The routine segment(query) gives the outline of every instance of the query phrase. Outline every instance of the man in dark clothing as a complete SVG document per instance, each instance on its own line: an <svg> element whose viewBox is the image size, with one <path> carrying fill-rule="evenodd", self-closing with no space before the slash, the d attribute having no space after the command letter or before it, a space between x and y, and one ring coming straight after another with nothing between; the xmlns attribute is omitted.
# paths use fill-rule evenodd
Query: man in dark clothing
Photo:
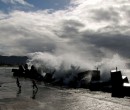
<svg viewBox="0 0 130 110"><path fill-rule="evenodd" d="M31 66L30 75L31 79L37 79L37 71L35 67L34 66L34 65Z"/></svg>
<svg viewBox="0 0 130 110"><path fill-rule="evenodd" d="M24 77L24 67L21 65L20 65L17 73L19 77Z"/></svg>
<svg viewBox="0 0 130 110"><path fill-rule="evenodd" d="M24 69L25 77L30 78L30 72L28 68L28 64L25 64L24 67L25 71Z"/></svg>
<svg viewBox="0 0 130 110"><path fill-rule="evenodd" d="M38 72L34 65L32 65L31 68L30 72L31 78L37 80L37 81L41 81L43 76L39 73Z"/></svg>

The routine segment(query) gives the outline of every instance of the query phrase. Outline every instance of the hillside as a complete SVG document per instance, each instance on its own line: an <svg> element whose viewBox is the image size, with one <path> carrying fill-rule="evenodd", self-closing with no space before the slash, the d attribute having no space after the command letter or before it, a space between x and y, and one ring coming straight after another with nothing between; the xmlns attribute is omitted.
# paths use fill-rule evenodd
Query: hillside
<svg viewBox="0 0 130 110"><path fill-rule="evenodd" d="M14 65L18 65L25 64L28 58L25 56L0 56L0 66L5 65L11 65L9 66Z"/></svg>

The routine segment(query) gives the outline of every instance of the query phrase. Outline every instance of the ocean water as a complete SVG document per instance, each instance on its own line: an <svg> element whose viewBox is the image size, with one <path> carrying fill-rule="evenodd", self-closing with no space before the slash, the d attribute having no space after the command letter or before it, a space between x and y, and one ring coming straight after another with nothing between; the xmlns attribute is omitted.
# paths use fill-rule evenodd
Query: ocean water
<svg viewBox="0 0 130 110"><path fill-rule="evenodd" d="M93 91L93 92L86 89L69 89L57 87L53 87L48 85L46 85L43 83L39 83L37 84L38 88L38 92L37 90L33 90L32 86L32 82L30 80L20 79L20 83L22 87L20 91L16 84L16 79L12 77L11 68L7 67L0 67L0 86L1 84L0 91L0 110L130 110L130 99L129 97L121 98L113 98L110 93L106 93L98 91Z"/></svg>

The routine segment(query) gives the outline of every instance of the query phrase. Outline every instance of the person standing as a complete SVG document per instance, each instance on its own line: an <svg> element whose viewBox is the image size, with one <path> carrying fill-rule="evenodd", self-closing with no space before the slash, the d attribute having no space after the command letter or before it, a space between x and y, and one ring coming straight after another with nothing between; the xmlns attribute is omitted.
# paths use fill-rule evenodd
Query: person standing
<svg viewBox="0 0 130 110"><path fill-rule="evenodd" d="M24 67L25 70L24 71L25 78L29 78L30 76L30 70L28 68L28 64L25 64Z"/></svg>

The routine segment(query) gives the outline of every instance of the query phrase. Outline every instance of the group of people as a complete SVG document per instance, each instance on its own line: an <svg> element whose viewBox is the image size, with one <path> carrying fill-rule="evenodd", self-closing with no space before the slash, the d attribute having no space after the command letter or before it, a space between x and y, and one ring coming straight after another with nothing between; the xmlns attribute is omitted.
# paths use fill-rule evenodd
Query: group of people
<svg viewBox="0 0 130 110"><path fill-rule="evenodd" d="M18 70L16 72L15 70L13 76L17 77L21 77L28 78L36 80L41 81L43 78L41 74L39 74L34 65L32 65L30 70L28 67L28 64L23 65L25 66L21 65L20 65Z"/></svg>
<svg viewBox="0 0 130 110"><path fill-rule="evenodd" d="M14 72L13 75L15 78L16 76L16 83L20 90L21 88L21 84L20 86L19 78L27 78L31 79L33 85L32 86L34 90L34 88L38 89L36 84L36 80L39 81L41 81L43 79L42 75L39 74L36 69L34 65L32 65L30 71L28 68L28 64L23 65L25 66L21 65L19 67L19 69L17 69L13 70L15 69L11 70Z"/></svg>
<svg viewBox="0 0 130 110"><path fill-rule="evenodd" d="M25 66L21 65L20 64L19 69L15 69L11 70L14 72L13 75L15 78L16 76L16 82L17 86L19 89L18 93L17 94L18 96L21 92L21 85L19 79L19 78L23 77L21 78L27 78L31 79L33 90L33 94L32 98L34 99L36 94L38 90L38 88L36 84L36 80L41 79L40 77L42 76L37 72L37 71L34 65L31 66L31 69L28 68L28 64L23 65Z"/></svg>

